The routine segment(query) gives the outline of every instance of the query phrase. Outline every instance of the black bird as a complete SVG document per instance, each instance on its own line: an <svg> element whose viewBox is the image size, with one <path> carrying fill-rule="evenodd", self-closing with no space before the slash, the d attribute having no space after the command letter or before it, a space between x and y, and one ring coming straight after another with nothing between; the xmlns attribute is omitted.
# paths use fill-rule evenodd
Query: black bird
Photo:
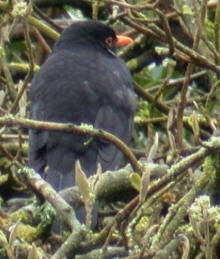
<svg viewBox="0 0 220 259"><path fill-rule="evenodd" d="M115 135L126 143L130 142L133 125L133 120L136 103L131 76L123 61L115 55L115 47L126 43L118 36L114 32L111 28L97 21L81 21L74 23L64 30L60 38L55 44L51 54L34 77L32 83L30 92L31 106L31 119L44 121L81 124L82 123L90 124L97 128L103 129ZM74 167L75 161L79 159L82 167L88 176L96 172L97 162L101 163L103 171L116 169L119 165L121 161L122 155L115 145L102 139L93 139L89 141L89 137L81 136L68 133L32 129L29 133L29 165L37 171L43 174L47 165L49 169L46 175L46 179L57 191L75 185Z"/></svg>

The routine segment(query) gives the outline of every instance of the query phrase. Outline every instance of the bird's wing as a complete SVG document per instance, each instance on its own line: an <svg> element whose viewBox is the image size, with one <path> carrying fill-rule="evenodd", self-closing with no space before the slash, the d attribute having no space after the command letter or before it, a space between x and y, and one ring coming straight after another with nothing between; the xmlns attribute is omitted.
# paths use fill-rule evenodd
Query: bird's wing
<svg viewBox="0 0 220 259"><path fill-rule="evenodd" d="M136 98L133 89L132 80L130 74L124 64L120 59L117 59L117 62L111 66L111 73L107 82L104 76L104 72L102 79L100 78L103 86L108 85L109 96L106 101L103 101L101 106L100 106L95 119L94 126L105 130L111 133L119 138L127 144L128 144L131 138L133 126L133 118L136 107ZM104 170L112 170L119 166L122 156L122 154L118 148L114 144L101 140L100 139L100 143L98 153L98 157L97 161L101 163Z"/></svg>
<svg viewBox="0 0 220 259"><path fill-rule="evenodd" d="M70 122L77 124L85 123L94 125L94 127L104 129L117 136L127 143L130 139L135 104L135 100L130 76L127 70L120 60L104 58L98 56L92 57L87 53L71 53L65 52L53 54L49 57L33 80L30 95L32 104L31 109L33 119L47 121ZM30 131L30 148L29 157L30 165L38 170L47 160L46 155L51 154L51 161L63 156L55 153L51 151L61 145L63 150L64 149L75 154L79 157L83 157L86 164L86 159L95 165L94 160L100 161L104 169L114 169L119 162L120 153L114 145L101 140L92 146L88 145L89 149L84 144L88 138L78 136L61 132ZM95 168L88 164L87 168ZM70 167L75 162L71 160ZM84 153L88 150L88 154Z"/></svg>

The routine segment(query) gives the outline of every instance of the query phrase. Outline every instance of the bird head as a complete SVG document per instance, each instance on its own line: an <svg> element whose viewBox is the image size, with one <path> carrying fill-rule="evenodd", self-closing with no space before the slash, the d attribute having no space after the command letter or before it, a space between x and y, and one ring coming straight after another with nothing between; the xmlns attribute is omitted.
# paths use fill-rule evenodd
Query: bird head
<svg viewBox="0 0 220 259"><path fill-rule="evenodd" d="M90 21L81 21L75 22L63 31L60 38L56 43L54 47L54 51L64 48L73 48L77 46L101 46L113 54L115 52L115 48L127 45L133 42L131 38L121 35L116 35L114 31L108 26L100 22L96 21L88 20Z"/></svg>

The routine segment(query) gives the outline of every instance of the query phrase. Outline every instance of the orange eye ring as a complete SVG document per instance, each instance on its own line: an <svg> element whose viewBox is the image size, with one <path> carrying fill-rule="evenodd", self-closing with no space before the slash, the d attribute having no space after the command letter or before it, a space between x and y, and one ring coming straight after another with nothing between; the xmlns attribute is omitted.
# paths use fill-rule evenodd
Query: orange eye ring
<svg viewBox="0 0 220 259"><path fill-rule="evenodd" d="M108 47L112 47L113 45L113 38L112 37L108 37L105 39L105 43Z"/></svg>

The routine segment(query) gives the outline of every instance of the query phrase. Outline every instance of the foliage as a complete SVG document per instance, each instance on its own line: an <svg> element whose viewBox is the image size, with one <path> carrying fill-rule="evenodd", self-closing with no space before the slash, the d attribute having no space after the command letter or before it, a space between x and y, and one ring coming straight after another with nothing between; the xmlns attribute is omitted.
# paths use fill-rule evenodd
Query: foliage
<svg viewBox="0 0 220 259"><path fill-rule="evenodd" d="M63 258L67 255L80 258L219 258L220 229L219 224L219 131L218 127L219 115L220 33L219 35L220 5L218 1L197 0L173 1L142 0L136 1L101 0L93 1L84 0L70 1L34 1L34 4L20 0L0 1L0 123L2 127L0 131L0 196L1 201L0 216L0 258ZM70 206L63 199L72 205L71 198L65 194L58 195L35 173L24 167L28 165L27 153L28 127L49 127L54 130L58 124L40 124L26 120L29 116L29 105L28 95L32 77L47 57L60 33L73 19L97 19L112 26L116 31L132 36L135 43L117 52L126 62L131 71L138 100L138 108L135 120L135 131L130 150L109 134L97 131L90 125L82 125L78 128L62 125L62 130L104 138L112 141L124 151L134 169L128 166L116 172L103 173L98 169L91 185L78 164L78 180L86 188L86 192L80 191L89 214L94 202L93 190L103 206L102 216L96 231L92 232L82 226L75 220ZM54 213L50 206L41 204L44 199L52 203L61 219L68 228L58 236L54 236L50 228ZM87 214L88 227L92 219ZM80 203L79 194L76 199Z"/></svg>

